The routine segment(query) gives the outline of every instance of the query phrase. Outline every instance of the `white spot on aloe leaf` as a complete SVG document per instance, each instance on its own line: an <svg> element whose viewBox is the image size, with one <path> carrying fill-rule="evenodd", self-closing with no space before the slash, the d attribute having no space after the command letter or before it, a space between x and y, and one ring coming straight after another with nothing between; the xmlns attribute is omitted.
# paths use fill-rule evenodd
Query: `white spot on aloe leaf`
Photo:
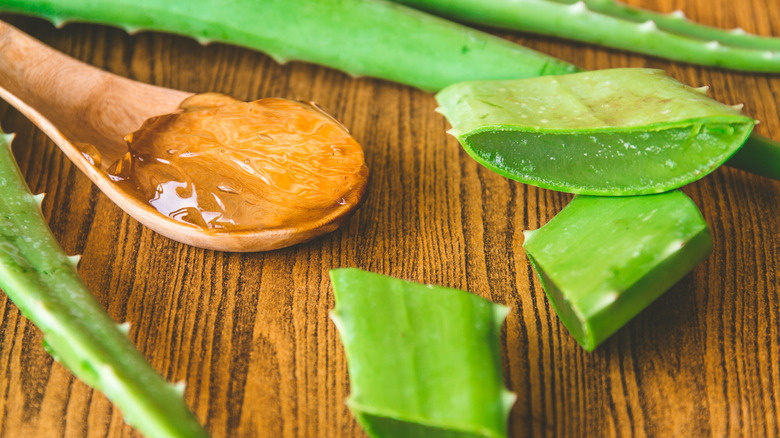
<svg viewBox="0 0 780 438"><path fill-rule="evenodd" d="M129 333L131 326L130 322L128 321L122 323L117 325L118 329L123 333L126 335L129 334Z"/></svg>
<svg viewBox="0 0 780 438"><path fill-rule="evenodd" d="M59 29L61 29L67 22L67 20L59 17L51 17L50 21L51 21L54 26Z"/></svg>
<svg viewBox="0 0 780 438"><path fill-rule="evenodd" d="M68 260L71 264L73 267L77 267L79 262L80 262L81 256L82 255L75 255L71 256L68 256Z"/></svg>
<svg viewBox="0 0 780 438"><path fill-rule="evenodd" d="M717 50L721 48L721 44L717 41L712 41L708 43L704 46L709 50L713 50L711 51Z"/></svg>
<svg viewBox="0 0 780 438"><path fill-rule="evenodd" d="M179 381L172 384L173 389L181 396L183 396L185 391L186 386L186 382L184 381Z"/></svg>
<svg viewBox="0 0 780 438"><path fill-rule="evenodd" d="M741 104L734 105L731 107L738 111L742 111L744 107L744 104L741 103Z"/></svg>
<svg viewBox="0 0 780 438"><path fill-rule="evenodd" d="M739 35L744 35L748 33L744 30L744 29L740 27L736 27L730 31L732 34Z"/></svg>
<svg viewBox="0 0 780 438"><path fill-rule="evenodd" d="M658 30L658 28L654 20L649 20L639 25L639 30L642 32L652 32Z"/></svg>
<svg viewBox="0 0 780 438"><path fill-rule="evenodd" d="M702 94L707 95L710 88L710 86L701 86L703 87L694 88L694 90Z"/></svg>
<svg viewBox="0 0 780 438"><path fill-rule="evenodd" d="M583 1L577 1L579 2L575 3L568 7L569 11L573 14L581 14L587 12L588 9L586 3Z"/></svg>

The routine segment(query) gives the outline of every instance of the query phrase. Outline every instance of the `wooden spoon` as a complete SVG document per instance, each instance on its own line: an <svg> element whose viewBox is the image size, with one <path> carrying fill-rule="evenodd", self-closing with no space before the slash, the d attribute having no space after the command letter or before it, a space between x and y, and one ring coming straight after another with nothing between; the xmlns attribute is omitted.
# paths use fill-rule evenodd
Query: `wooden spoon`
<svg viewBox="0 0 780 438"><path fill-rule="evenodd" d="M358 206L358 202L343 205L323 217L290 227L247 231L221 231L207 230L174 220L160 213L148 204L124 192L108 178L104 168L128 152L124 136L138 129L147 118L175 112L183 100L190 97L191 93L144 84L106 72L73 59L47 46L8 24L0 21L0 96L27 117L52 139L71 161L105 194L122 209L144 225L169 238L190 245L215 250L244 252L269 250L293 245L335 230ZM85 143L95 146L102 159L102 169L93 166L74 144ZM365 179L358 184L358 199L362 198L366 184Z"/></svg>

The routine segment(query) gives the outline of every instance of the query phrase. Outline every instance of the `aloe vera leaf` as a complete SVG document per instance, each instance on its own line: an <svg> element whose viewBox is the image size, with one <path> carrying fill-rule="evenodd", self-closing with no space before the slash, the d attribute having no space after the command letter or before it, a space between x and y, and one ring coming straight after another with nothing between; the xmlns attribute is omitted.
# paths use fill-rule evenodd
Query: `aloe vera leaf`
<svg viewBox="0 0 780 438"><path fill-rule="evenodd" d="M444 21L399 5L390 5L382 0L334 0L314 2L302 0L279 0L264 2L261 9L251 0L238 0L225 3L208 0L158 2L154 0L83 0L76 2L65 0L0 0L0 11L40 16L60 25L68 21L92 22L118 26L132 33L142 29L163 31L189 36L203 42L218 41L240 45L265 52L279 61L294 59L318 63L357 75L368 75L395 81L430 91L436 91L458 82L469 80L509 79L571 73L581 71L571 64L469 28ZM743 162L743 169L762 174L753 167L762 168L762 163ZM745 149L754 149L752 140L745 145ZM749 155L760 155L761 147Z"/></svg>
<svg viewBox="0 0 780 438"><path fill-rule="evenodd" d="M780 38L763 36L749 33L740 28L728 30L704 25L689 20L681 10L677 10L671 13L661 13L631 6L615 0L584 0L589 10L622 19L640 23L653 21L659 29L675 34L707 41L718 41L720 44L761 50L780 51ZM582 0L552 0L559 3L574 4Z"/></svg>
<svg viewBox="0 0 780 438"><path fill-rule="evenodd" d="M395 0L401 3L462 21L506 29L548 35L606 46L684 62L743 71L776 73L780 72L780 53L773 50L747 48L722 44L716 40L707 41L666 31L651 20L640 23L593 11L586 3L581 1L571 4L566 4L548 0Z"/></svg>
<svg viewBox="0 0 780 438"><path fill-rule="evenodd" d="M83 21L119 26L130 32L141 30L154 30L191 36L202 42L219 41L256 49L268 54L278 61L301 60L325 65L356 75L366 75L404 83L426 90L438 90L447 85L475 77L501 79L565 73L576 70L572 65L493 36L385 0L269 0L259 3L254 0L234 0L227 2L212 0L164 1L152 0L0 0L0 11L37 15L59 24L69 21Z"/></svg>
<svg viewBox="0 0 780 438"><path fill-rule="evenodd" d="M467 152L486 167L510 178L541 187L574 193L613 196L659 193L677 188L705 176L724 162L745 142L755 122L735 109L712 100L699 90L688 87L664 75L662 71L645 69L615 69L567 75L507 81L479 81L456 84L438 93L439 111L445 115L452 126L450 133L457 137Z"/></svg>
<svg viewBox="0 0 780 438"><path fill-rule="evenodd" d="M81 380L104 393L123 413L126 422L148 437L208 437L183 400L183 386L170 385L149 365L127 336L127 327L116 324L101 307L91 294L76 271L78 257L67 257L51 233L40 211L41 196L34 196L30 193L13 157L10 146L12 136L0 133L0 250L0 286L19 308L23 315L32 321L44 333L44 345L49 353Z"/></svg>
<svg viewBox="0 0 780 438"><path fill-rule="evenodd" d="M557 216L540 229L525 232L524 247L554 309L570 333L585 350L591 351L651 303L708 256L712 249L712 240L706 223L692 201L679 190L657 195L613 198L577 195Z"/></svg>
<svg viewBox="0 0 780 438"><path fill-rule="evenodd" d="M376 437L505 437L507 432L507 416L515 397L503 385L499 341L500 328L509 309L460 290L415 283L351 268L330 270L336 302L331 318L338 329L347 357L352 391L346 403L367 434Z"/></svg>
<svg viewBox="0 0 780 438"><path fill-rule="evenodd" d="M766 137L753 133L742 147L726 163L726 165L750 172L780 181L780 143Z"/></svg>

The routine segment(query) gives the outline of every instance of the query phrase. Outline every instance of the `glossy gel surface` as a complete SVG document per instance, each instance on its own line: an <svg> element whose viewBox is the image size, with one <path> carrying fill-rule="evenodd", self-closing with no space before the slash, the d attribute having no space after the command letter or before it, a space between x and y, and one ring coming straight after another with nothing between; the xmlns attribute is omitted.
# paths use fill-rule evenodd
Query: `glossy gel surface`
<svg viewBox="0 0 780 438"><path fill-rule="evenodd" d="M231 231L287 228L316 221L345 206L358 204L365 189L367 173L362 149L342 125L314 105L278 98L269 98L246 103L214 92L188 97L181 105L181 112L151 118L137 131L126 137L129 153L108 168L108 175L126 191L172 219L212 231Z"/></svg>

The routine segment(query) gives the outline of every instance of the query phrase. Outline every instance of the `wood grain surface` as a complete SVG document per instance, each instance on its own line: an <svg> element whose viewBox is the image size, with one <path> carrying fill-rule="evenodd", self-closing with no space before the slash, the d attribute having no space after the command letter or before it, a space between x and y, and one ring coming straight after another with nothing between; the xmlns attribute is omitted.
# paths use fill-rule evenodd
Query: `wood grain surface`
<svg viewBox="0 0 780 438"><path fill-rule="evenodd" d="M445 131L448 127L431 95L402 85L365 78L355 79L336 71L298 62L282 66L258 52L217 44L204 47L187 38L151 33L130 36L115 28L75 24L59 29L37 19L5 16L9 21L48 44L83 61L137 80L192 92L219 91L246 100L269 96L314 100L348 126L364 147L371 176L366 203L339 231L309 243L267 253L235 254L201 250L175 243L142 227L103 196L40 131L5 103L0 104L0 122L5 131L17 133L13 150L33 192L47 192L42 211L68 254L84 254L78 271L114 320L131 322L130 338L167 380L187 382L186 401L215 437L364 437L344 404L349 388L345 355L327 311L334 306L328 269L353 266L408 279L463 289L512 307L502 337L506 384L519 395L510 418L511 436L780 436L780 183L726 167L683 189L701 209L713 232L714 254L593 353L584 352L569 335L552 310L522 250L522 231L546 224L571 198L567 195L512 182L476 164ZM137 437L105 398L76 379L42 350L40 333L4 295L0 298L0 437ZM500 35L590 69L631 66L661 68L688 85L711 85L711 96L727 104L745 103L746 113L762 121L756 131L780 140L780 77L700 68L557 40L504 33ZM679 9L700 22L727 28L739 26L758 34L780 36L780 4L775 0L634 0L629 3L666 12Z"/></svg>

